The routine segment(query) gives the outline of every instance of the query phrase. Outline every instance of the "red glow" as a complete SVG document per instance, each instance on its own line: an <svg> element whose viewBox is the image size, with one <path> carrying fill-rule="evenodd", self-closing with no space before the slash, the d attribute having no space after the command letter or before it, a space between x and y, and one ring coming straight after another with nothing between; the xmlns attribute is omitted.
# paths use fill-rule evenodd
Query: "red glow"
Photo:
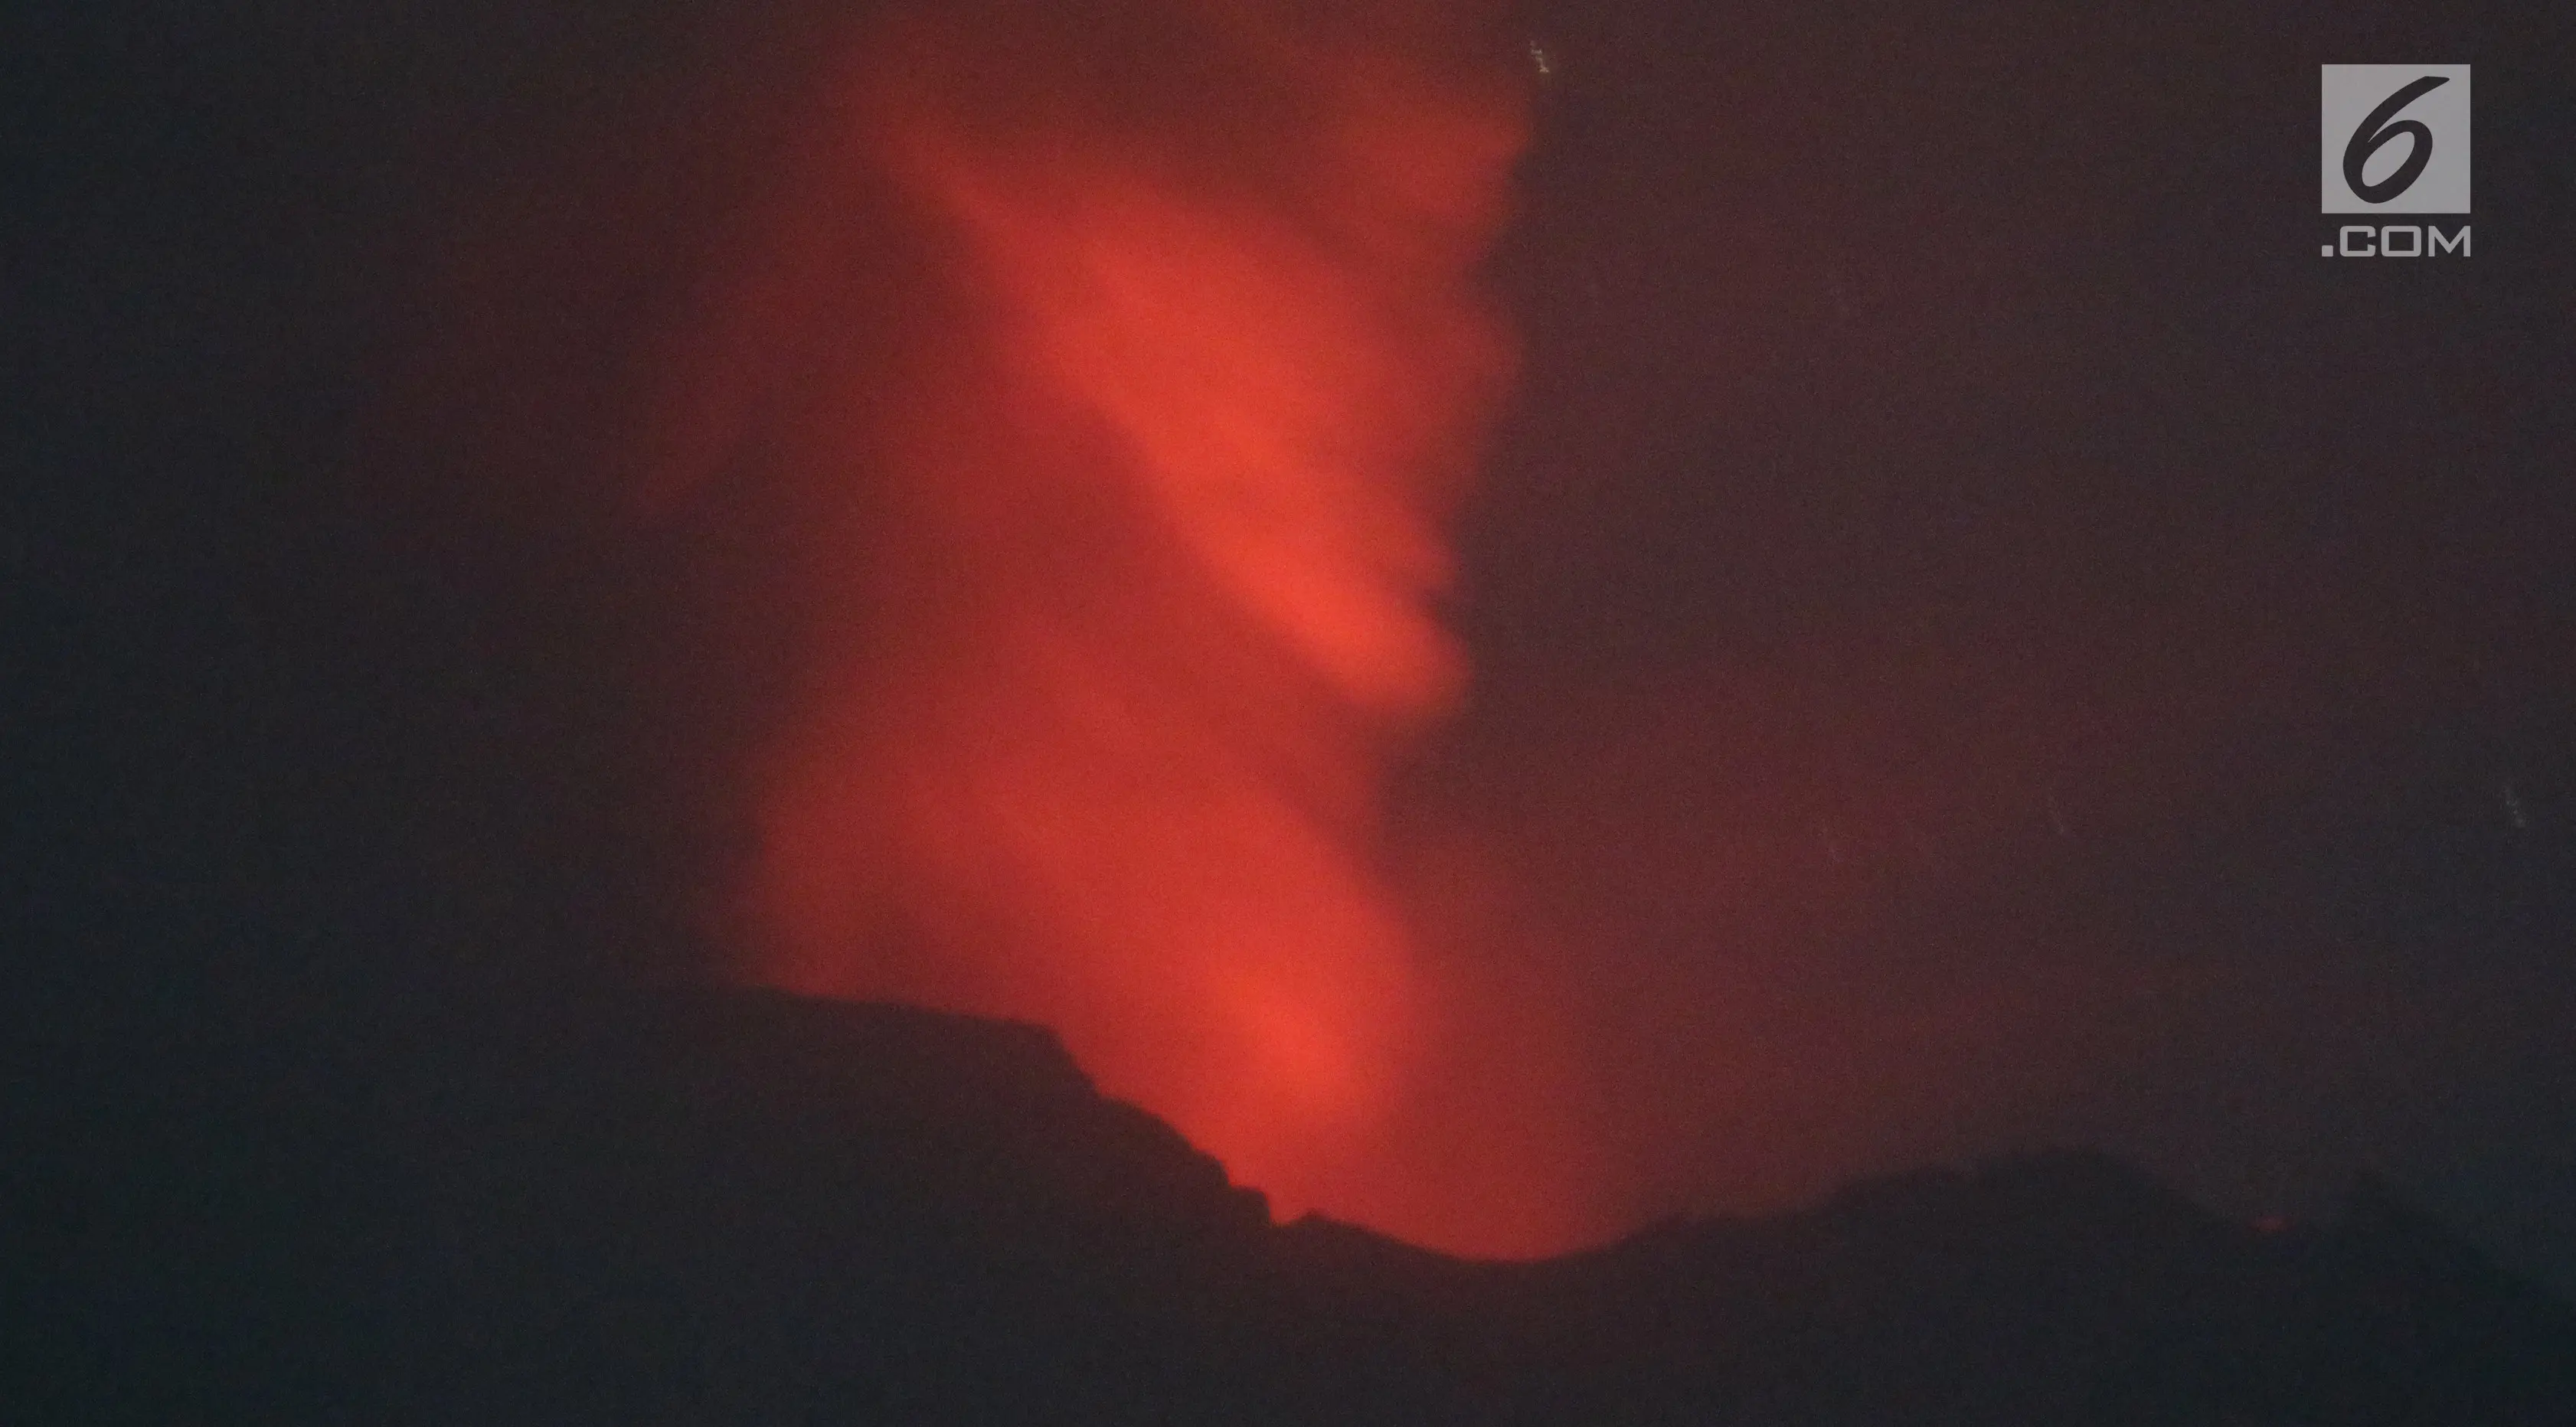
<svg viewBox="0 0 2576 1427"><path fill-rule="evenodd" d="M785 418L784 448L840 517L817 555L815 681L764 768L748 917L756 977L810 993L909 999L1052 1024L1106 1089L1161 1113L1288 1213L1315 1207L1447 1247L1501 1253L1555 1248L1593 1226L1570 1184L1578 1147L1539 1084L1557 1065L1543 1011L1480 991L1426 959L1378 869L1382 761L1396 741L1455 702L1465 662L1428 607L1450 574L1443 528L1511 349L1474 295L1470 269L1502 215L1523 121L1508 64L1460 63L1443 28L1414 15L1344 31L1256 8L1186 13L1149 6L1077 33L1017 12L910 24L873 38L850 90L861 118L808 182L888 179L955 300L881 362L818 358L854 370ZM776 342L801 289L836 284L832 199L801 196L734 304L735 344ZM1160 48L1150 75L1128 72L1128 43Z"/></svg>

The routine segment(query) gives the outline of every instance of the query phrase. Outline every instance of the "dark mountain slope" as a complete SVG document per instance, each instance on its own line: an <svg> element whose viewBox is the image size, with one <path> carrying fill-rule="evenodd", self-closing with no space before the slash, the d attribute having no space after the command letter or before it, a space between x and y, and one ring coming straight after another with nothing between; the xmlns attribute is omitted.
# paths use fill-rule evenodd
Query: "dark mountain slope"
<svg viewBox="0 0 2576 1427"><path fill-rule="evenodd" d="M1596 1251L1533 1264L1464 1263L1318 1219L1273 1228L1261 1202L1152 1116L1100 1096L1047 1031L896 1007L823 1004L755 991L571 1001L419 1024L373 1051L399 1068L371 1092L337 1276L351 1333L338 1388L380 1420L440 1422L1060 1421L2557 1424L2576 1420L2576 1314L2487 1266L2382 1193L2364 1194L2337 1224L2267 1233L2216 1218L2113 1160L2065 1152L1867 1183L1791 1216L1666 1224Z"/></svg>

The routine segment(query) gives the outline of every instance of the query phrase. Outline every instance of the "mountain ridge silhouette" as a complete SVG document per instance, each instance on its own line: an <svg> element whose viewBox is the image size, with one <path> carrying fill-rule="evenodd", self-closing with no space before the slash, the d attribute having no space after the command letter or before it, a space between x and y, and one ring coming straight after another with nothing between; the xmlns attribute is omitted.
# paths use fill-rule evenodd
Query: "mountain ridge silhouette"
<svg viewBox="0 0 2576 1427"><path fill-rule="evenodd" d="M1460 1259L1314 1214L1278 1224L1265 1198L1152 1114L1104 1095L1046 1027L907 1007L713 988L501 994L246 1034L225 1048L189 1047L52 1103L57 1142L19 1182L21 1217L59 1287L31 1316L42 1374L18 1400L26 1420L456 1423L815 1422L2388 1424L2560 1427L2576 1419L2576 1310L2497 1269L2385 1185L2363 1184L2340 1217L2267 1228L2226 1220L2109 1155L2060 1149L1866 1179L1786 1214L1672 1219L1574 1253L1523 1262Z"/></svg>

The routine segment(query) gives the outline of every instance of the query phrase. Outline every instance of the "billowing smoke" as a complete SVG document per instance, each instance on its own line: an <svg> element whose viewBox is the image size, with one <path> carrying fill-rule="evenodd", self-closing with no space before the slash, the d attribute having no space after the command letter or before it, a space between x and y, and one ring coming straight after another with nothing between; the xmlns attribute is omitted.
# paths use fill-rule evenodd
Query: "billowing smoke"
<svg viewBox="0 0 2576 1427"><path fill-rule="evenodd" d="M1526 96L1508 33L1444 5L1125 0L1100 8L997 3L894 18L865 33L717 313L679 423L681 477L762 460L789 474L806 528L794 594L810 630L809 676L754 779L756 841L742 907L749 976L809 993L911 1000L1050 1023L1106 1088L1162 1113L1289 1213L1314 1206L1460 1247L1511 1251L1560 1241L1571 1222L1532 1106L1442 1101L1473 1088L1460 1047L1527 1070L1548 1057L1536 1022L1493 1044L1510 1015L1434 970L1385 880L1379 799L1389 754L1461 697L1466 663L1434 612L1452 572L1442 533L1513 363L1510 341L1476 295L1473 268L1505 213Z"/></svg>

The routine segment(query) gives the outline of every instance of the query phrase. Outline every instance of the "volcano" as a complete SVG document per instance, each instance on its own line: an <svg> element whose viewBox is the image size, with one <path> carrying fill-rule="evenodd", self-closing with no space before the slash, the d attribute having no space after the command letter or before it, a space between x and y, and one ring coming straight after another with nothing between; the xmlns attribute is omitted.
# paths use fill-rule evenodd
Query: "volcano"
<svg viewBox="0 0 2576 1427"><path fill-rule="evenodd" d="M359 1420L402 1422L2014 1423L2555 1424L2576 1407L2576 1311L2485 1261L2383 1189L2361 1185L2340 1215L2314 1225L2232 1223L2109 1156L2056 1150L1866 1181L1777 1217L1673 1220L1588 1251L1526 1262L1461 1260L1315 1215L1277 1224L1263 1197L1145 1111L1102 1096L1047 1029L903 1007L707 989L457 1007L338 1047L390 1067L363 1098L279 1127L276 1102L235 1107L224 1164L174 1166L192 1232L118 1264L86 1264L86 1296L47 1317L58 1329L152 1322L155 1332L59 1377L58 1420ZM334 1049L308 1042L256 1058L307 1067ZM128 1156L90 1163L102 1183L140 1183Z"/></svg>

